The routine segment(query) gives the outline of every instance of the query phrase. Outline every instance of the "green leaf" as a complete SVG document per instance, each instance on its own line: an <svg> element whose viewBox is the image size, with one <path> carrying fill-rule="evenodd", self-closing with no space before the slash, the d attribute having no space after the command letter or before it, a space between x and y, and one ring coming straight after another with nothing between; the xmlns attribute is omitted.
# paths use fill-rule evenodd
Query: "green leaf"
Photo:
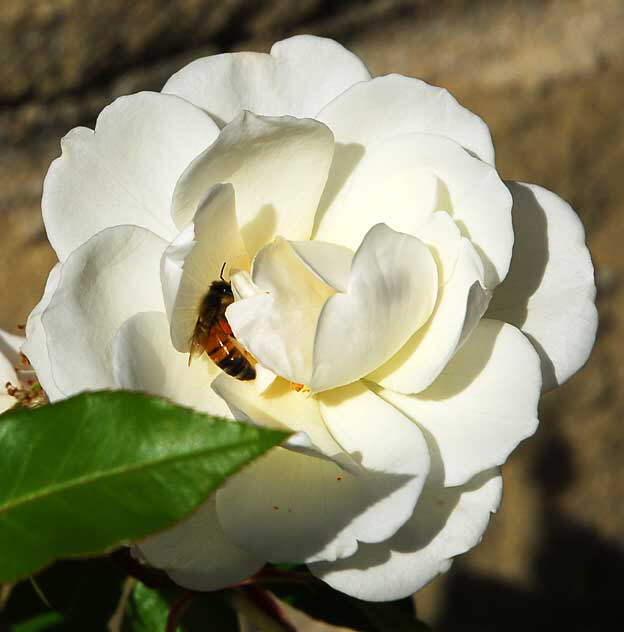
<svg viewBox="0 0 624 632"><path fill-rule="evenodd" d="M129 597L124 616L123 632L153 632L159 630L165 630L170 607L169 602L161 592L147 587L141 583L137 583L134 587Z"/></svg>
<svg viewBox="0 0 624 632"><path fill-rule="evenodd" d="M171 605L185 593L181 590L156 590L147 587L143 584L137 583L131 593L125 611L122 631L127 632L156 632L165 631ZM236 614L215 594L204 593L195 595L181 619L177 632L203 632L207 630L214 632L238 632L238 626Z"/></svg>
<svg viewBox="0 0 624 632"><path fill-rule="evenodd" d="M64 624L64 617L59 613L55 611L49 611L35 616L27 621L17 624L12 627L11 632L41 632L50 630L57 626L57 624Z"/></svg>
<svg viewBox="0 0 624 632"><path fill-rule="evenodd" d="M32 410L21 409L8 412L0 418L0 582L11 582L33 572L56 558L99 553L123 542L140 538L171 525L189 515L229 476L288 437L288 433L211 417L158 398L121 391L82 394L61 402Z"/></svg>
<svg viewBox="0 0 624 632"><path fill-rule="evenodd" d="M408 598L397 601L380 603L363 601L336 591L326 584L311 577L307 584L300 583L286 584L281 583L270 587L272 592L281 599L313 618L333 625L347 627L360 632L425 632L429 629L427 625L417 619L412 600Z"/></svg>

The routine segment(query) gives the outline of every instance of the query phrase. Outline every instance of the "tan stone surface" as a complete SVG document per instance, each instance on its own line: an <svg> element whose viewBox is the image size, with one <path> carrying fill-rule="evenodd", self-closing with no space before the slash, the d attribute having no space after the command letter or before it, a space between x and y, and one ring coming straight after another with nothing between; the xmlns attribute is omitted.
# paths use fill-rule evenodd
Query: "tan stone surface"
<svg viewBox="0 0 624 632"><path fill-rule="evenodd" d="M8 329L23 321L40 294L54 256L45 240L38 209L42 178L50 160L58 153L58 138L73 125L88 122L114 94L158 86L172 70L200 52L227 46L266 50L271 40L293 32L307 31L336 37L359 53L377 75L397 70L445 86L490 124L496 145L498 166L504 177L539 183L560 193L579 211L585 225L596 268L599 290L600 326L598 344L588 366L567 385L543 397L541 426L534 438L521 445L504 468L506 498L479 548L457 561L454 570L421 592L417 599L420 614L443 630L542 630L562 623L567 630L617 630L624 571L624 514L621 491L624 486L624 394L623 330L624 296L624 116L624 3L619 0L382 2L308 3L297 16L284 9L297 3L266 3L247 27L231 30L233 3L184 2L170 3L187 7L170 37L178 43L158 46L158 55L150 54L157 35L172 21L170 14L150 18L144 34L133 31L105 2L91 5L89 38L81 26L71 26L73 1L17 3L0 7L0 60L11 60L1 71L15 76L0 82L0 324ZM52 20L56 35L47 60L30 64L13 56L16 47L41 52L46 35L35 35L37 20ZM124 39L117 47L94 42L93 25L119 23ZM187 42L181 35L208 3L223 11ZM72 70L63 68L61 50L91 58ZM148 14L159 2L134 3ZM30 22L29 11L46 16ZM6 28L14 35L7 49Z"/></svg>

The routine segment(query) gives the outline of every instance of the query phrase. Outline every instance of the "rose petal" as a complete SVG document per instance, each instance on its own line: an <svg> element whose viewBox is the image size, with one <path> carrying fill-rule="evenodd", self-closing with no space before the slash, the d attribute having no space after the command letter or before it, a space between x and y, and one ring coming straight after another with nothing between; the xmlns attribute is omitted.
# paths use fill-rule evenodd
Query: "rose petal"
<svg viewBox="0 0 624 632"><path fill-rule="evenodd" d="M172 215L177 227L181 229L191 220L199 203L210 187L219 182L231 182L236 192L236 211L244 243L251 256L278 234L291 239L309 239L318 202L325 184L333 153L333 137L328 128L317 121L289 117L273 118L259 117L249 112L243 112L224 128L215 143L193 161L177 183L172 201Z"/></svg>
<svg viewBox="0 0 624 632"><path fill-rule="evenodd" d="M366 153L348 181L328 209L324 211L322 203L319 213L320 221L314 239L336 242L348 248L355 250L371 227L382 222L399 232L415 235L420 227L427 222L441 204L440 195L443 186L437 176L427 168L419 169L418 156L407 143L392 142L390 146L375 147Z"/></svg>
<svg viewBox="0 0 624 632"><path fill-rule="evenodd" d="M51 402L57 401L67 396L59 388L54 379L50 360L46 333L41 320L42 315L47 308L59 284L61 277L62 264L58 263L50 270L42 298L29 315L26 325L26 341L22 346L22 350L35 370L39 382Z"/></svg>
<svg viewBox="0 0 624 632"><path fill-rule="evenodd" d="M213 496L187 519L168 530L151 536L136 544L140 552L151 565L165 570L174 582L190 590L209 591L217 590L237 583L254 574L264 565L264 561L239 548L228 539L218 520L215 508L215 497Z"/></svg>
<svg viewBox="0 0 624 632"><path fill-rule="evenodd" d="M370 75L364 65L356 56L332 40L308 35L300 35L275 43L271 49L270 55L247 52L238 52L207 57L193 61L171 77L163 88L163 92L179 95L198 106L206 110L222 124L230 121L242 110L249 110L261 115L272 116L290 115L300 117L314 117L322 107L353 84L370 79Z"/></svg>
<svg viewBox="0 0 624 632"><path fill-rule="evenodd" d="M393 390L404 393L417 393L428 387L437 377L447 364L464 339L474 330L487 307L489 300L489 293L482 287L483 279L483 268L480 258L468 240L462 238L458 244L458 254L452 277L440 290L436 306L426 325L416 332L390 360L366 377L371 380Z"/></svg>
<svg viewBox="0 0 624 632"><path fill-rule="evenodd" d="M460 255L462 247L461 243L462 239L460 230L449 214L444 211L437 211L432 214L427 222L415 230L414 235L426 244L430 249L435 258L438 269L438 280L440 286L444 286L453 275L457 261Z"/></svg>
<svg viewBox="0 0 624 632"><path fill-rule="evenodd" d="M27 388L33 385L37 379L34 370L22 353L21 349L25 342L25 338L0 329L0 412L5 409L11 407L16 402L15 398L5 393L7 381L13 386Z"/></svg>
<svg viewBox="0 0 624 632"><path fill-rule="evenodd" d="M341 414L338 408L357 413L356 421L361 438L353 437L343 422L336 421L336 427L346 445L356 450L352 456L359 459L363 467L359 476L355 476L327 460L315 458L279 448L259 459L230 480L217 497L217 510L225 532L239 545L272 562L295 561L333 560L352 555L357 548L357 541L378 541L386 538L397 529L410 514L428 471L429 457L422 436L415 425L364 387L351 386L336 397L341 401L329 399L322 404L326 418ZM390 442L393 449L401 442L398 459L391 449L380 451L378 445L385 445L394 432L396 439ZM358 399L354 402L344 401L352 395Z"/></svg>
<svg viewBox="0 0 624 632"><path fill-rule="evenodd" d="M228 405L210 387L211 383L221 372L215 364L204 355L188 365L188 354L176 351L172 346L169 331L169 324L165 314L158 312L140 312L129 318L120 328L115 337L113 347L113 369L116 386L122 389L144 392L158 396L165 397L177 403L213 415L232 418Z"/></svg>
<svg viewBox="0 0 624 632"><path fill-rule="evenodd" d="M314 345L314 369L310 386L314 393L350 383L366 375L392 357L428 319L434 307L438 290L437 268L429 249L417 238L396 232L380 223L369 231L353 258L348 293L337 294L328 299L320 314Z"/></svg>
<svg viewBox="0 0 624 632"><path fill-rule="evenodd" d="M191 160L213 142L219 129L206 113L187 102L173 96L144 92L118 99L102 111L97 120L95 131L82 127L73 129L62 141L63 155L52 163L44 183L42 209L48 237L60 260L64 261L71 252L102 229L120 224L134 224L146 228L170 241L177 233L169 215L170 202L176 181Z"/></svg>
<svg viewBox="0 0 624 632"><path fill-rule="evenodd" d="M596 293L592 263L585 241L584 231L578 216L568 204L554 193L535 185L519 183L508 183L514 199L513 214L515 241L510 271L506 279L496 290L487 315L508 322L520 328L533 343L541 358L544 389L552 388L564 382L585 364L594 343L597 328Z"/></svg>
<svg viewBox="0 0 624 632"><path fill-rule="evenodd" d="M254 284L250 274L247 270L233 270L230 277L231 288L236 301L242 300L248 298L264 293Z"/></svg>
<svg viewBox="0 0 624 632"><path fill-rule="evenodd" d="M355 85L328 104L315 118L327 124L333 130L337 143L357 143L367 148L378 142L391 137L415 132L439 135L453 140L486 162L494 164L494 150L488 127L482 119L459 104L447 90L430 85L420 80L395 74L390 74Z"/></svg>
<svg viewBox="0 0 624 632"><path fill-rule="evenodd" d="M334 294L334 290L321 281L302 261L288 241L278 237L258 253L253 264L253 282L262 293L236 302L228 307L226 314L229 323L236 337L265 367L288 380L302 384L309 384L312 370L314 336L320 311L328 297Z"/></svg>
<svg viewBox="0 0 624 632"><path fill-rule="evenodd" d="M236 413L237 418L265 426L291 430L298 433L305 433L309 439L309 449L304 452L325 456L349 470L353 470L353 463L336 442L327 429L320 413L317 400L304 393L295 391L292 385L282 379L276 380L260 394L253 384L232 378L222 372L212 384L212 388Z"/></svg>
<svg viewBox="0 0 624 632"><path fill-rule="evenodd" d="M212 282L219 280L222 269L227 276L232 269L249 267L249 259L241 238L237 223L233 187L229 184L214 186L200 204L193 220L166 249L161 260L161 279L166 310L170 322L173 345L179 351L188 353L190 340L198 318L200 305Z"/></svg>
<svg viewBox="0 0 624 632"><path fill-rule="evenodd" d="M0 351L0 414L9 409L15 404L17 400L6 392L6 384L9 383L14 386L18 386L17 376L12 364L6 356ZM0 330L0 334L6 333Z"/></svg>
<svg viewBox="0 0 624 632"><path fill-rule="evenodd" d="M407 134L386 139L366 149L366 153L331 201L327 198L330 188L326 188L316 219L315 239L330 241L350 247L383 215L388 216L389 227L412 234L429 219L434 210L444 210L451 214L464 236L469 238L478 251L484 263L486 288L494 288L507 274L513 246L513 233L511 217L512 198L493 166L472 156L455 142L444 137L425 134ZM416 182L412 180L412 173L435 175L436 188L421 175ZM383 204L386 194L390 204Z"/></svg>
<svg viewBox="0 0 624 632"><path fill-rule="evenodd" d="M13 385L17 385L17 376L13 364L9 360L4 354L0 352L0 394L4 393L4 387L7 382L11 382Z"/></svg>
<svg viewBox="0 0 624 632"><path fill-rule="evenodd" d="M464 486L452 488L446 488L434 482L425 486L411 519L390 540L376 544L360 545L356 554L349 558L330 562L321 562L309 565L311 572L337 590L367 601L389 601L407 597L450 568L453 557L469 550L480 541L489 521L490 513L495 512L500 504L502 488L502 478L494 471L487 471L477 476Z"/></svg>
<svg viewBox="0 0 624 632"><path fill-rule="evenodd" d="M329 242L313 241L291 241L290 245L294 252L307 267L311 271L326 285L340 292L347 292L353 256L354 252L349 249Z"/></svg>
<svg viewBox="0 0 624 632"><path fill-rule="evenodd" d="M14 406L17 401L15 398L3 392L0 392L0 414L8 410Z"/></svg>
<svg viewBox="0 0 624 632"><path fill-rule="evenodd" d="M353 535L348 532L348 524L357 509L357 502L362 502L363 486L358 479L328 460L316 458L278 447L268 455L255 461L229 480L227 485L217 493L217 511L224 530L235 543L256 555L272 562L300 562L307 559L335 559L353 554L358 546Z"/></svg>
<svg viewBox="0 0 624 632"><path fill-rule="evenodd" d="M450 138L486 162L494 164L494 150L487 125L478 117L460 105L446 90L431 86L419 80L394 74L378 78L355 85L326 106L316 117L327 124L334 133L336 141L334 159L315 225L317 229L337 195L346 188L351 177L358 169L358 163L367 157L375 146L395 136L417 133L433 134ZM385 169L384 178L374 178L372 182L383 182L389 173ZM404 230L386 219L376 221L385 221L398 230ZM395 217L403 217L400 212L393 211ZM324 239L328 237L317 233L317 238Z"/></svg>
<svg viewBox="0 0 624 632"><path fill-rule="evenodd" d="M408 418L394 408L389 406L360 381L348 386L322 393L318 397L321 414L330 432L344 450L358 460L362 467L369 471L403 478L405 483L389 493L379 494L380 500L352 520L351 527L361 542L377 542L392 536L410 516L426 480L430 463L428 446L420 431ZM369 480L372 492L378 484L380 493L387 482L382 478Z"/></svg>
<svg viewBox="0 0 624 632"><path fill-rule="evenodd" d="M524 335L512 326L493 320L483 319L435 382L426 390L416 395L408 396L385 390L378 394L422 427L443 460L445 486L462 485L480 471L503 464L519 443L535 432L538 423L537 410L541 381L538 356Z"/></svg>
<svg viewBox="0 0 624 632"><path fill-rule="evenodd" d="M134 226L117 226L103 230L73 252L62 266L58 285L41 317L46 340L53 380L64 395L69 396L83 390L94 390L114 387L112 368L112 350L114 337L119 327L131 316L140 311L164 311L158 268L159 261L166 244L161 238L145 229ZM40 371L36 358L35 369Z"/></svg>

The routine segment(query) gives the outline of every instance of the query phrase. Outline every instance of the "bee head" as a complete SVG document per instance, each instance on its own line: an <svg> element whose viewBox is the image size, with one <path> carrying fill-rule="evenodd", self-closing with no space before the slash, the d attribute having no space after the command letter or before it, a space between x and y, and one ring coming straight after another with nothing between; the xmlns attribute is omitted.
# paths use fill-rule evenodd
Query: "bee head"
<svg viewBox="0 0 624 632"><path fill-rule="evenodd" d="M224 281L213 281L210 286L207 292L204 296L199 307L200 314L210 312L222 306L227 306L234 300L230 284Z"/></svg>
<svg viewBox="0 0 624 632"><path fill-rule="evenodd" d="M216 293L220 295L230 295L232 292L230 283L223 281L215 281L211 284L210 291Z"/></svg>

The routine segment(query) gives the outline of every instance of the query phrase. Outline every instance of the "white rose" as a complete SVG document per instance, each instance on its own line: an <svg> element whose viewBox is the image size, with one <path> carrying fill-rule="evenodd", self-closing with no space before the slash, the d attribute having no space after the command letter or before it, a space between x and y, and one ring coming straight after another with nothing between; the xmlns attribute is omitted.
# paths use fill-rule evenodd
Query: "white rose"
<svg viewBox="0 0 624 632"><path fill-rule="evenodd" d="M173 76L160 94L142 93L118 99L100 114L95 130L75 128L62 140L63 155L53 163L44 182L43 213L48 236L61 262L51 271L42 301L29 317L25 349L52 401L86 390L113 388L144 390L213 413L298 431L288 448L278 448L233 479L187 522L139 544L144 557L186 587L209 591L239 582L267 562L306 562L313 573L339 590L370 601L405 597L450 567L452 558L476 545L500 501L501 480L498 469L519 442L534 432L540 388L556 386L578 370L588 357L596 331L593 272L579 218L561 198L535 185L502 182L494 166L494 152L487 125L443 90L397 74L373 79L358 59L333 41L301 35L275 45L270 54L236 53L198 59ZM188 366L189 348L202 299L224 265L236 299L226 314L235 336L256 361L257 379L245 382L226 375L204 354Z"/></svg>

